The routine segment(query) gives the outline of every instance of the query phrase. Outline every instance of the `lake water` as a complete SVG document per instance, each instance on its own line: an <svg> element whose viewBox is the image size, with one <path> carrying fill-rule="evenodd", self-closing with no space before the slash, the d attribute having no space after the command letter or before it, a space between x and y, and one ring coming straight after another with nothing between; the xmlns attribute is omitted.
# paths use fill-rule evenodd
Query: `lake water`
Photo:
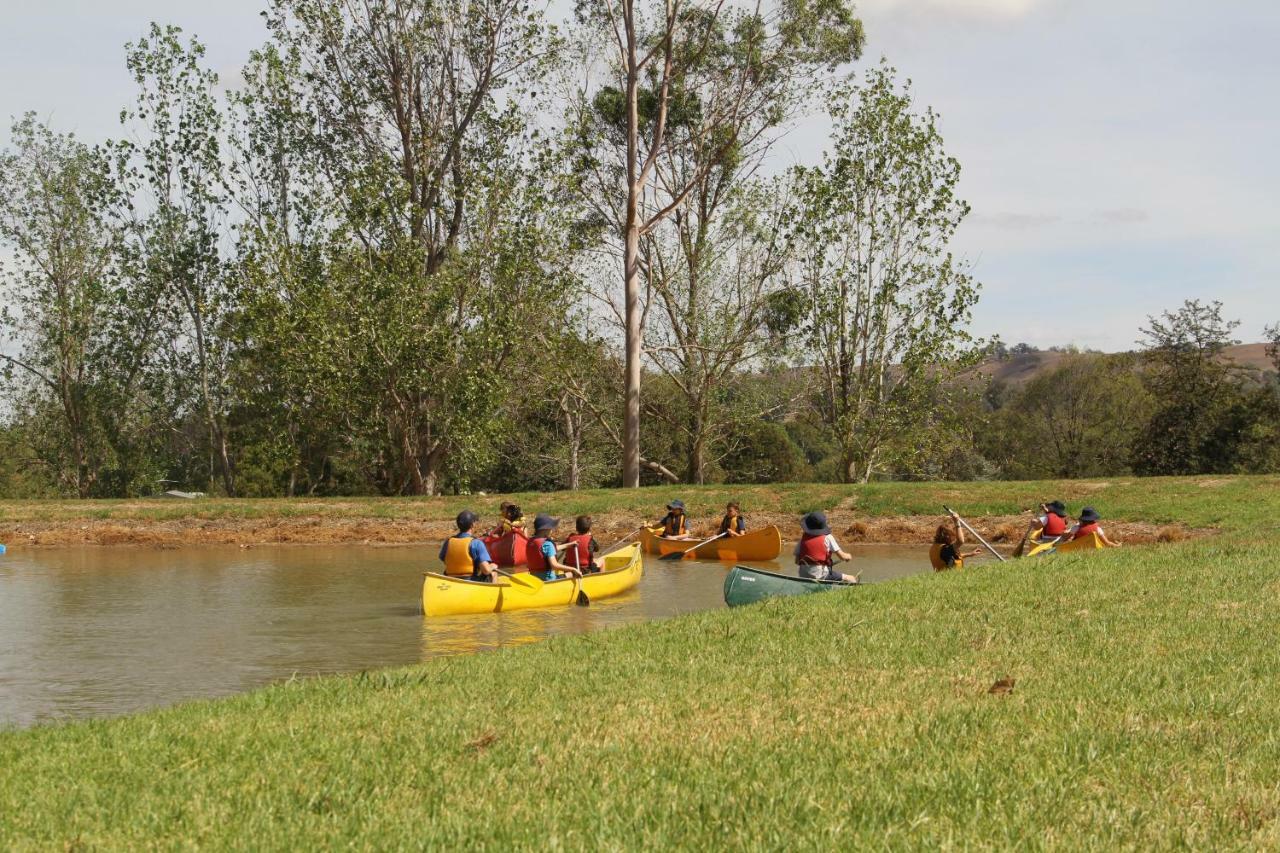
<svg viewBox="0 0 1280 853"><path fill-rule="evenodd" d="M591 602L591 606L429 619L420 614L422 571L439 567L432 547L255 547L214 547L168 550L122 548L12 549L0 559L0 726L24 726L51 720L113 716L192 699L230 695L284 679L408 664L439 656L462 654L723 606L722 586L728 565L646 559L645 577L636 589L618 598ZM863 571L863 581L877 582L929 570L925 547L853 546L853 571ZM794 570L787 561L752 565L789 574Z"/></svg>

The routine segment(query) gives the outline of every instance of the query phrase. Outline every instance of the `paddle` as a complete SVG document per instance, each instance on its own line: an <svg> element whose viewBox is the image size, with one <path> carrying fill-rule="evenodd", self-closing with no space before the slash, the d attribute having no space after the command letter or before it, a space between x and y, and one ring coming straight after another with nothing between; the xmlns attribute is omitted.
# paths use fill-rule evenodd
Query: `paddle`
<svg viewBox="0 0 1280 853"><path fill-rule="evenodd" d="M495 566L494 571L508 578L514 586L529 594L534 594L541 590L545 582L540 578L530 573L513 574Z"/></svg>
<svg viewBox="0 0 1280 853"><path fill-rule="evenodd" d="M607 548L603 549L600 553L605 554L609 553L629 540L647 528L647 525L643 525L637 528L625 537Z"/></svg>
<svg viewBox="0 0 1280 853"><path fill-rule="evenodd" d="M576 593L571 602L578 606L585 607L590 606L590 601L581 584L582 560L580 547L578 543L574 541L573 546L576 557L577 568L580 574L575 577L575 583Z"/></svg>
<svg viewBox="0 0 1280 853"><path fill-rule="evenodd" d="M1001 562L1005 562L1007 560L988 543L966 522L949 508L944 505L944 510L955 517L960 524L967 530Z"/></svg>
<svg viewBox="0 0 1280 853"><path fill-rule="evenodd" d="M707 544L728 535L726 531L716 536L696 544L692 547L682 552L672 552L671 554L663 555L658 559L665 561L680 560L690 553Z"/></svg>

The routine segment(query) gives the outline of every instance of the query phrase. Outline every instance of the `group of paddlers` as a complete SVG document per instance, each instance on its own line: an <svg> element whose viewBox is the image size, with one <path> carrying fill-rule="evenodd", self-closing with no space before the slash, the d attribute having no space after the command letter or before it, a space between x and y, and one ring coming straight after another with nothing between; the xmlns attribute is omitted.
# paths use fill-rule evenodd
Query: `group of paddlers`
<svg viewBox="0 0 1280 853"><path fill-rule="evenodd" d="M530 526L519 506L505 501L500 508L501 522L484 538L476 537L472 531L479 516L466 509L456 517L457 532L443 543L440 550L440 559L445 563L446 573L452 575L470 575L472 580L492 582L502 571L492 557L486 539L490 542L517 533L528 538L525 551L526 571L544 580L554 580L560 577L580 577L600 570L595 558L601 550L592 533L592 518L582 514L575 519L575 532L558 543L553 537L560 520L543 513L536 514Z"/></svg>
<svg viewBox="0 0 1280 853"><path fill-rule="evenodd" d="M558 543L553 536L560 520L539 512L530 526L518 505L506 502L500 506L501 522L482 539L472 532L478 517L468 509L457 516L457 532L443 543L439 553L449 575L468 575L474 580L492 582L502 571L491 557L487 544L515 533L527 537L525 570L547 581L601 571L596 559L601 550L592 533L592 518L586 514L575 517L574 532ZM799 576L813 580L858 583L858 576L836 571L835 564L853 559L836 541L825 513L816 511L805 514L800 523L800 538L793 551ZM1042 544L1078 540L1095 534L1105 546L1118 547L1100 526L1101 516L1093 507L1084 506L1076 523L1071 524L1064 502L1056 500L1040 504L1040 514L1032 519L1022 543ZM963 568L965 559L980 554L980 549L966 550L965 526L956 512L949 512L949 518L937 527L930 553L931 564L938 571ZM696 541L690 533L684 503L678 499L666 504L666 514L654 524L643 526L656 536L673 540ZM737 501L728 502L715 538L746 535L747 522Z"/></svg>
<svg viewBox="0 0 1280 853"><path fill-rule="evenodd" d="M1119 547L1120 543L1110 540L1101 525L1101 516L1095 508L1088 506L1083 508L1077 521L1072 525L1065 503L1058 499L1040 504L1039 514L1033 517L1028 525L1027 531L1015 552L1015 556L1020 556L1026 544L1049 545L1083 539L1096 535L1105 547ZM981 553L981 548L963 552L960 548L966 544L965 527L956 512L950 512L948 519L938 526L930 552L930 559L935 571L963 568L964 559Z"/></svg>

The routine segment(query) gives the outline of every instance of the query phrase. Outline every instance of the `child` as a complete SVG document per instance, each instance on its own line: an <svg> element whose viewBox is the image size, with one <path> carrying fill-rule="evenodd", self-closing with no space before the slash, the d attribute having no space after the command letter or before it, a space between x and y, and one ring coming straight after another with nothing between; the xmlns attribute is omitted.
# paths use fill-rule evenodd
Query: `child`
<svg viewBox="0 0 1280 853"><path fill-rule="evenodd" d="M546 581L553 581L559 578L558 571L574 577L581 577L582 573L579 569L561 563L557 557L558 552L565 546L557 547L551 536L559 521L544 514L537 514L534 523L534 535L529 541L526 551L527 568L530 573Z"/></svg>
<svg viewBox="0 0 1280 853"><path fill-rule="evenodd" d="M575 520L576 533L568 536L565 542L565 564L573 568L579 569L585 573L594 573L599 572L600 568L595 559L599 546L591 533L592 523L591 517L586 515L580 515Z"/></svg>
<svg viewBox="0 0 1280 853"><path fill-rule="evenodd" d="M1029 533L1037 529L1041 530L1039 537L1040 542L1052 541L1065 535L1067 531L1066 505L1058 499L1048 503L1041 504L1041 514L1030 522Z"/></svg>
<svg viewBox="0 0 1280 853"><path fill-rule="evenodd" d="M958 514L951 512L951 526L944 522L935 531L934 543L930 549L930 561L935 571L942 571L950 569L963 569L964 558L975 556L981 552L977 549L962 554L959 549L965 542L964 530L960 524Z"/></svg>
<svg viewBox="0 0 1280 853"><path fill-rule="evenodd" d="M667 513L656 525L655 533L665 538L680 539L688 539L687 520L685 516L685 506L681 500L676 499L667 504Z"/></svg>
<svg viewBox="0 0 1280 853"><path fill-rule="evenodd" d="M1116 543L1109 540L1100 524L1100 515L1093 507L1086 507L1082 510L1078 525L1073 526L1067 535L1071 541L1083 538L1096 533L1103 544L1108 547L1120 547L1120 543Z"/></svg>
<svg viewBox="0 0 1280 853"><path fill-rule="evenodd" d="M502 536L512 532L518 532L525 536L525 521L520 508L517 504L509 503L505 505L502 523Z"/></svg>
<svg viewBox="0 0 1280 853"><path fill-rule="evenodd" d="M741 515L739 502L733 501L726 504L726 513L721 522L718 534L723 535L727 534L730 538L740 536L746 533L745 518Z"/></svg>
<svg viewBox="0 0 1280 853"><path fill-rule="evenodd" d="M438 556L445 563L445 574L454 577L468 577L473 580L488 582L494 582L496 571L496 564L492 561L486 546L482 540L474 537L471 532L477 518L476 514L468 510L463 510L456 518L458 533L443 542Z"/></svg>
<svg viewBox="0 0 1280 853"><path fill-rule="evenodd" d="M794 552L799 576L814 580L839 582L856 584L859 580L854 576L843 574L833 569L834 558L838 557L843 561L850 561L852 556L842 550L832 535L826 516L821 512L811 512L802 519L802 537L795 547Z"/></svg>

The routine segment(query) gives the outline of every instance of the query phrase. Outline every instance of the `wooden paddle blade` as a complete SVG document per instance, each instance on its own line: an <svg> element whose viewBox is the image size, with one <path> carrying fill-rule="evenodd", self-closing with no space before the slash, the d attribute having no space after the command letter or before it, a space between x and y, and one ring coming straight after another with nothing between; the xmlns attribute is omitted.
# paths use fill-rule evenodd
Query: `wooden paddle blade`
<svg viewBox="0 0 1280 853"><path fill-rule="evenodd" d="M586 607L590 605L590 600L584 590L579 586L577 593L575 602L577 606Z"/></svg>
<svg viewBox="0 0 1280 853"><path fill-rule="evenodd" d="M659 561L671 561L684 559L690 552L688 551L678 551L663 555L659 557Z"/></svg>
<svg viewBox="0 0 1280 853"><path fill-rule="evenodd" d="M516 573L499 572L511 581L513 587L519 588L522 592L535 593L541 590L546 582L530 573Z"/></svg>

